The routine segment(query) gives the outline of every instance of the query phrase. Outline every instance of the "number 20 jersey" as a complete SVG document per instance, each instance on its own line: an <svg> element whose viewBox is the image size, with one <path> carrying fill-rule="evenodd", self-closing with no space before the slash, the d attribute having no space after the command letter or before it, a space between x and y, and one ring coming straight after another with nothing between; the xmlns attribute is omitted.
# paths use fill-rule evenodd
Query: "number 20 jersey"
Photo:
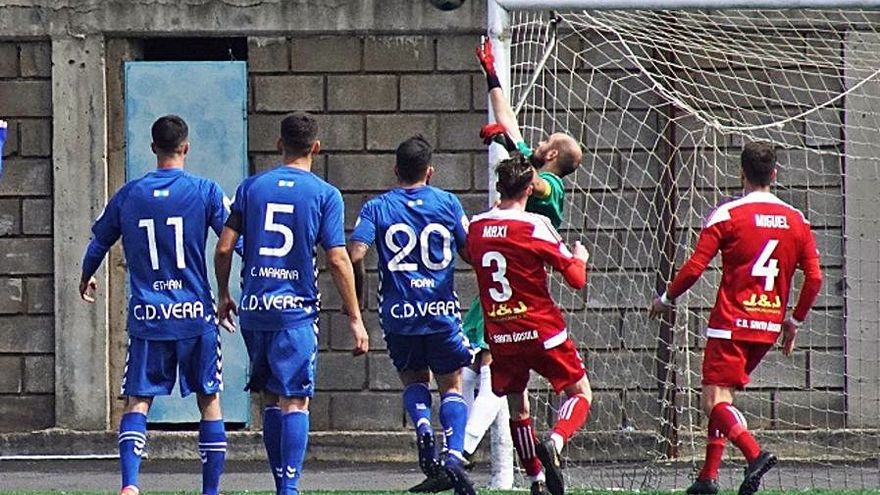
<svg viewBox="0 0 880 495"><path fill-rule="evenodd" d="M228 213L224 203L224 194L216 183L178 169L164 169L151 172L126 184L112 197L92 228L94 236L86 251L82 271L89 276L96 271L107 251L121 235L130 278L130 293L127 324L130 335L149 340L171 340L191 338L216 329L216 317L206 269L206 238L209 227L219 235Z"/></svg>
<svg viewBox="0 0 880 495"><path fill-rule="evenodd" d="M818 253L810 225L800 211L784 202L771 193L757 191L721 204L707 218L692 256L681 268L667 290L667 297L674 299L686 291L696 280L718 252L722 255L722 277L718 290L716 302L710 315L706 336L712 338L729 339L773 344L779 336L787 307L793 273L798 266L810 273L819 273ZM803 321L810 306L799 307L794 311L794 317Z"/></svg>
<svg viewBox="0 0 880 495"><path fill-rule="evenodd" d="M239 232L244 236L244 250L242 274L242 292L239 309L242 329L250 331L278 331L312 324L316 321L320 307L320 295L317 285L318 272L316 247L319 243L326 250L345 245L344 228L344 208L341 194L337 189L310 172L287 166L280 166L274 169L246 179L238 188L232 206L232 214L241 220Z"/></svg>
<svg viewBox="0 0 880 495"><path fill-rule="evenodd" d="M380 287L378 292L381 325L385 334L404 335L420 335L460 330L460 306L454 288L455 253L465 247L467 218L458 199L452 194L431 186L423 186L413 188L397 188L370 200L363 207L350 240L371 246L375 240L378 256Z"/></svg>

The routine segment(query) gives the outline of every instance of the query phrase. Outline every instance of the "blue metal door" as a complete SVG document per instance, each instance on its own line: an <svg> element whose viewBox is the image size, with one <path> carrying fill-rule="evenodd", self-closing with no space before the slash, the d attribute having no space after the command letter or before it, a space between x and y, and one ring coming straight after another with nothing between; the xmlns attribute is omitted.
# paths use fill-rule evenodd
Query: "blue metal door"
<svg viewBox="0 0 880 495"><path fill-rule="evenodd" d="M247 173L247 74L245 62L127 62L125 66L126 180L139 177L155 168L155 156L151 151L151 125L159 116L176 113L188 123L191 146L185 167L190 173L214 179L230 198ZM230 334L221 330L224 389L221 400L225 421L245 423L249 421L249 396L244 390L248 361L245 346L239 333ZM171 397L156 397L148 418L150 422L173 423L197 422L200 418L194 396L181 399L177 385ZM213 252L217 237L208 234L208 269L210 280L214 281ZM239 296L239 261L236 255L230 282L236 301Z"/></svg>

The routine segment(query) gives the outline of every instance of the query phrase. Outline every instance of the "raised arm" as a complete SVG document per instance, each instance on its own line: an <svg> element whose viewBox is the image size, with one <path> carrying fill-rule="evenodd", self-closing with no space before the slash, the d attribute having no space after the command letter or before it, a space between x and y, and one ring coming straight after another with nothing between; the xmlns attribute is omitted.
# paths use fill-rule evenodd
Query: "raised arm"
<svg viewBox="0 0 880 495"><path fill-rule="evenodd" d="M509 140L508 149L512 145L513 149L518 149L528 155L532 152L525 144L515 115L507 97L503 92L500 82L496 72L491 42L488 38L483 37L476 49L476 55L486 76L489 97L496 123L501 126L506 133L505 138ZM487 141L496 135L487 136L485 131L480 134Z"/></svg>

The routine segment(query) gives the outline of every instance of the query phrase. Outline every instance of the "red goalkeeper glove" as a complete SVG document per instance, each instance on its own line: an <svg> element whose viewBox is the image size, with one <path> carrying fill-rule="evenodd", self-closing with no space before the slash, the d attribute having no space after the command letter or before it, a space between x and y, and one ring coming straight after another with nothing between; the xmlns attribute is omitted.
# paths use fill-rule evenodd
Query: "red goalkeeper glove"
<svg viewBox="0 0 880 495"><path fill-rule="evenodd" d="M489 145L494 142L502 145L510 152L517 150L516 144L501 124L497 123L491 123L483 126L480 131L480 136L484 143L484 144Z"/></svg>
<svg viewBox="0 0 880 495"><path fill-rule="evenodd" d="M492 89L501 87L500 81L496 73L494 62L494 57L492 51L492 45L491 40L483 36L480 43L476 48L476 55L486 76L487 80L488 90L491 91Z"/></svg>

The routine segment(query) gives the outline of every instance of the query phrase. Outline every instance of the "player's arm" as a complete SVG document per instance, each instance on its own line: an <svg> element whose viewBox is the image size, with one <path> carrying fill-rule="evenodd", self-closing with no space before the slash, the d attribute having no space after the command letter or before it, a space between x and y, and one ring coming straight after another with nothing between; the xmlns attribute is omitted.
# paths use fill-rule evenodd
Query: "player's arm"
<svg viewBox="0 0 880 495"><path fill-rule="evenodd" d="M318 240L326 252L328 267L332 275L336 288L342 299L343 310L349 319L349 328L354 341L353 355L358 356L369 351L369 338L364 325L356 293L353 265L345 246L344 225L344 206L341 193L334 188L331 193L325 196L322 206L322 213L318 236ZM352 238L357 239L353 233Z"/></svg>
<svg viewBox="0 0 880 495"><path fill-rule="evenodd" d="M231 201L225 195L218 185L213 184L210 193L210 205L211 210L210 221L211 228L219 238L221 235L227 220L231 212ZM243 239L240 235L233 249L239 256L243 256Z"/></svg>
<svg viewBox="0 0 880 495"><path fill-rule="evenodd" d="M799 255L799 265L804 273L804 278L797 303L792 314L783 323L783 355L790 355L793 350L798 327L802 325L818 295L821 288L823 278L813 233L809 230L806 242L802 243Z"/></svg>
<svg viewBox="0 0 880 495"><path fill-rule="evenodd" d="M364 309L365 305L365 286L366 272L364 263L364 259L369 249L369 246L361 242L350 240L347 244L346 248L352 263L354 277L355 289L359 307Z"/></svg>
<svg viewBox="0 0 880 495"><path fill-rule="evenodd" d="M240 236L237 229L241 229L240 216L231 214L226 225L220 235L215 250L214 256L215 274L219 293L218 312L219 323L230 332L234 332L236 326L230 314L238 314L238 308L230 293L229 284L233 253L235 252Z"/></svg>
<svg viewBox="0 0 880 495"><path fill-rule="evenodd" d="M507 97L503 92L494 64L491 41L484 37L476 49L476 54L486 77L489 97L493 112L495 123L485 126L481 131L481 136L487 144L496 139L510 151L518 149L527 156L531 156L531 151L525 143L518 125L517 119Z"/></svg>
<svg viewBox="0 0 880 495"><path fill-rule="evenodd" d="M470 222L460 202L457 197L453 196L453 214L458 220L455 224L452 232L457 251L462 260L471 265L471 259L467 249L467 239L469 226Z"/></svg>
<svg viewBox="0 0 880 495"><path fill-rule="evenodd" d="M345 248L339 245L326 251L328 267L331 272L337 289L342 299L343 311L348 315L350 328L355 344L353 351L354 356L366 353L369 349L369 338L364 326L356 294L354 274L352 263Z"/></svg>
<svg viewBox="0 0 880 495"><path fill-rule="evenodd" d="M82 266L82 272L79 287L80 296L86 303L94 303L97 289L97 281L93 275L97 271L110 248L121 236L118 206L120 202L120 196L118 192L108 203L104 210L95 222L92 228L93 236L85 251Z"/></svg>
<svg viewBox="0 0 880 495"><path fill-rule="evenodd" d="M664 293L654 298L649 309L649 317L657 318L668 313L674 304L675 299L686 292L700 277L720 248L721 238L722 233L720 224L714 224L703 229L696 245L694 252L677 273Z"/></svg>
<svg viewBox="0 0 880 495"><path fill-rule="evenodd" d="M565 245L558 233L545 218L544 223L536 225L531 240L532 246L543 260L550 265L558 272L562 274L566 282L571 287L578 290L585 288L587 278L587 263L589 256L587 249L577 240L571 250Z"/></svg>

